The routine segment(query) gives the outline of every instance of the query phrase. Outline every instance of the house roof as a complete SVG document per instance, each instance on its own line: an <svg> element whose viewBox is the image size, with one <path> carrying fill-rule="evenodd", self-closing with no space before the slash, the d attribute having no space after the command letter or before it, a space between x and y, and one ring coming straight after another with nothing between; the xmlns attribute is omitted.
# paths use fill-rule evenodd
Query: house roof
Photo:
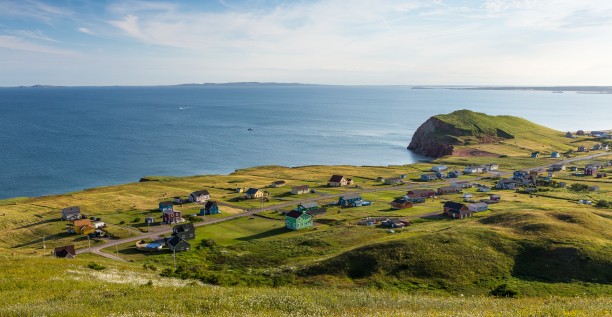
<svg viewBox="0 0 612 317"><path fill-rule="evenodd" d="M214 201L207 201L205 205L205 209L208 209L212 207L212 206L218 204Z"/></svg>
<svg viewBox="0 0 612 317"><path fill-rule="evenodd" d="M174 214L176 212L180 213L180 211L176 210L165 210L161 213L164 214Z"/></svg>
<svg viewBox="0 0 612 317"><path fill-rule="evenodd" d="M299 190L308 190L309 188L309 186L307 185L299 185L301 186L296 186L292 187L292 189Z"/></svg>
<svg viewBox="0 0 612 317"><path fill-rule="evenodd" d="M341 182L344 177L341 175L332 175L332 176L329 180L329 182Z"/></svg>
<svg viewBox="0 0 612 317"><path fill-rule="evenodd" d="M296 219L302 216L304 213L300 212L302 211L293 210L285 214L286 217L288 217Z"/></svg>
<svg viewBox="0 0 612 317"><path fill-rule="evenodd" d="M341 198L345 200L356 199L361 199L361 198L360 194L347 194L340 197Z"/></svg>
<svg viewBox="0 0 612 317"><path fill-rule="evenodd" d="M169 201L162 201L164 202L160 202L159 205L160 206L172 206L173 204L173 202Z"/></svg>
<svg viewBox="0 0 612 317"><path fill-rule="evenodd" d="M206 195L210 195L208 191L209 190L200 190L198 191L194 191L194 192L190 194L196 196Z"/></svg>
<svg viewBox="0 0 612 317"><path fill-rule="evenodd" d="M478 202L480 203L473 203L468 206L475 207L485 207L489 206L487 204L483 202Z"/></svg>
<svg viewBox="0 0 612 317"><path fill-rule="evenodd" d="M261 191L259 189L255 188L249 188L245 193L249 195L253 195L257 193L259 191Z"/></svg>
<svg viewBox="0 0 612 317"><path fill-rule="evenodd" d="M75 250L74 245L68 245L66 246L56 247L54 250L54 254L58 257L66 257L69 255L75 256L76 254Z"/></svg>
<svg viewBox="0 0 612 317"><path fill-rule="evenodd" d="M178 236L174 236L168 240L167 241L166 243L170 246L175 247L182 242L183 242L189 245L189 243Z"/></svg>
<svg viewBox="0 0 612 317"><path fill-rule="evenodd" d="M78 206L73 206L62 209L63 214L64 213L80 213L80 207Z"/></svg>
<svg viewBox="0 0 612 317"><path fill-rule="evenodd" d="M463 208L466 208L467 206L461 203L451 201L447 201L443 206L445 208L454 209L459 210Z"/></svg>
<svg viewBox="0 0 612 317"><path fill-rule="evenodd" d="M305 208L313 208L318 207L318 203L315 201L311 201L313 202L305 202L298 205L300 205Z"/></svg>
<svg viewBox="0 0 612 317"><path fill-rule="evenodd" d="M75 228L76 227L91 226L92 224L90 219L78 219L80 220L75 220L73 223Z"/></svg>
<svg viewBox="0 0 612 317"><path fill-rule="evenodd" d="M403 198L397 198L393 200L392 203L403 204L407 202L407 200Z"/></svg>
<svg viewBox="0 0 612 317"><path fill-rule="evenodd" d="M195 227L194 227L193 223L185 223L187 224L182 224L174 226L173 229L174 232L190 232L195 231Z"/></svg>

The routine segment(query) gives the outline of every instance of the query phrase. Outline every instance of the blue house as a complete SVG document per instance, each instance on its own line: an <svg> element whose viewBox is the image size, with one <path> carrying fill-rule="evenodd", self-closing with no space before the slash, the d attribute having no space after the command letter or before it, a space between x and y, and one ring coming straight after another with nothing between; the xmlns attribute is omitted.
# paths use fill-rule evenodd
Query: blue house
<svg viewBox="0 0 612 317"><path fill-rule="evenodd" d="M163 212L164 211L169 211L173 210L173 202L169 201L159 202L159 210Z"/></svg>
<svg viewBox="0 0 612 317"><path fill-rule="evenodd" d="M530 174L526 171L514 171L513 174L513 179L521 179L529 175Z"/></svg>
<svg viewBox="0 0 612 317"><path fill-rule="evenodd" d="M437 176L434 174L423 174L420 176L421 180L426 181L432 181L437 179Z"/></svg>
<svg viewBox="0 0 612 317"><path fill-rule="evenodd" d="M537 151L536 152L532 152L530 156L532 157L530 158L538 158L540 153Z"/></svg>
<svg viewBox="0 0 612 317"><path fill-rule="evenodd" d="M447 173L447 177L450 178L458 178L461 174L461 172L456 170L452 171L451 171Z"/></svg>
<svg viewBox="0 0 612 317"><path fill-rule="evenodd" d="M559 152L555 151L554 150L551 154L551 158L559 158L560 156Z"/></svg>
<svg viewBox="0 0 612 317"><path fill-rule="evenodd" d="M358 194L350 194L348 195L344 195L340 197L338 201L338 205L344 207L358 207L363 205L363 201L360 195Z"/></svg>
<svg viewBox="0 0 612 317"><path fill-rule="evenodd" d="M203 209L201 209L198 215L202 216L205 215L210 215L219 214L220 212L217 203L214 201L208 201Z"/></svg>

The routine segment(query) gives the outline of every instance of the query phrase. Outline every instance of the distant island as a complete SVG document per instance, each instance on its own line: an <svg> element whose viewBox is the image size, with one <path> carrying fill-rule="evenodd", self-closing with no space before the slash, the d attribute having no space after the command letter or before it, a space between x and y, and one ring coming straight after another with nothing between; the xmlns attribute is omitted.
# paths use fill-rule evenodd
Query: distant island
<svg viewBox="0 0 612 317"><path fill-rule="evenodd" d="M464 90L510 90L533 91L548 91L556 93L569 92L603 94L612 94L612 86L414 86L413 89L441 89Z"/></svg>

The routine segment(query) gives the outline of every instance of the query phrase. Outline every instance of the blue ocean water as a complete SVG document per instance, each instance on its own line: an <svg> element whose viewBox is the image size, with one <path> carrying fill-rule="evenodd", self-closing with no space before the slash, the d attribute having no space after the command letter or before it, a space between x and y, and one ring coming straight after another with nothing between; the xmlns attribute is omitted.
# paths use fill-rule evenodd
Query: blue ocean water
<svg viewBox="0 0 612 317"><path fill-rule="evenodd" d="M515 115L563 131L581 129L612 129L612 95L540 92L536 91L490 91L435 89L413 89L403 86L175 86L171 87L144 87L0 88L0 198L44 195L78 190L91 187L137 181L140 177L148 175L187 175L231 172L239 168L272 164L291 166L322 164L380 165L411 163L424 158L409 152L406 148L416 128L430 116L460 109L469 109L486 113Z"/></svg>

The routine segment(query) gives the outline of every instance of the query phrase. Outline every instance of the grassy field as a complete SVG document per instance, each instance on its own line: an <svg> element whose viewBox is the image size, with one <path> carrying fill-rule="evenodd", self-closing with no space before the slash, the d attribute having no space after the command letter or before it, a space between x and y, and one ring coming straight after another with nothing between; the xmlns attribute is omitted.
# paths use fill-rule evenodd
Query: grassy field
<svg viewBox="0 0 612 317"><path fill-rule="evenodd" d="M89 316L198 316L206 315L225 316L284 316L288 315L311 316L433 316L609 316L612 310L609 297L577 295L570 297L557 297L553 296L521 298L517 299L462 295L432 295L380 290L365 288L335 288L285 287L271 288L215 287L173 278L160 278L155 272L135 264L111 262L101 259L84 256L74 260L45 259L19 256L0 256L0 269L3 273L0 285L0 316L13 316L45 315L50 316L81 316L85 313ZM95 270L88 268L90 261L95 261L103 270Z"/></svg>

